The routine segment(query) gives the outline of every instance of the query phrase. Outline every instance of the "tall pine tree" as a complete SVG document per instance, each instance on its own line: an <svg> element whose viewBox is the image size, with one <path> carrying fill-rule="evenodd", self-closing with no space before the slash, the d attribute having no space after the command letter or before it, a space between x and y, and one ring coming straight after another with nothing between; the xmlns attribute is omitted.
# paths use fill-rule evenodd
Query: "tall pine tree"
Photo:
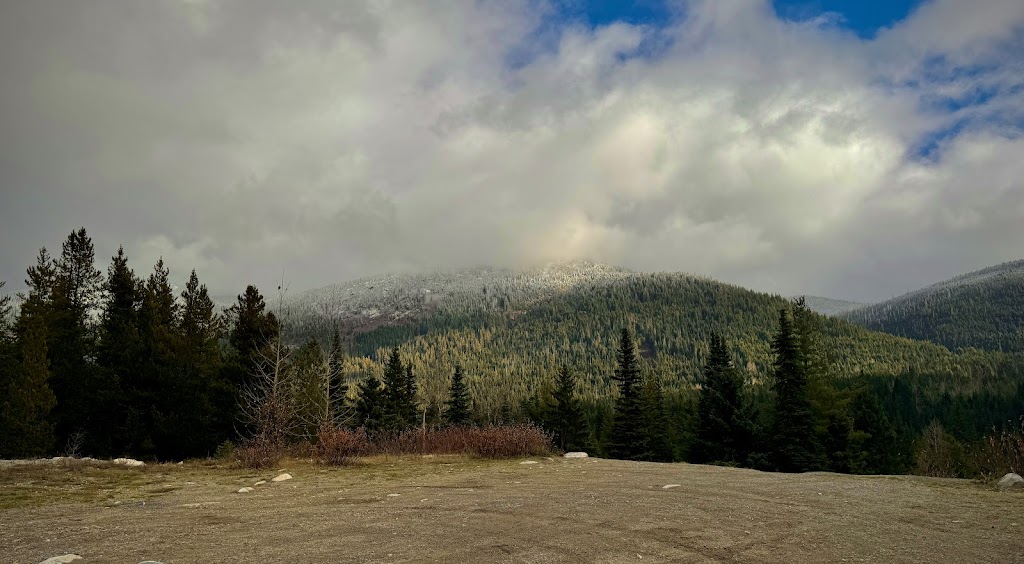
<svg viewBox="0 0 1024 564"><path fill-rule="evenodd" d="M180 453L180 433L187 427L181 422L180 404L188 392L179 375L176 355L180 346L179 336L177 331L179 308L169 281L169 273L161 258L145 283L139 314L142 358L140 372L125 383L126 396L130 402L128 413L131 451L143 456L156 456L162 458L175 458Z"/></svg>
<svg viewBox="0 0 1024 564"><path fill-rule="evenodd" d="M622 329L617 356L618 367L613 377L619 387L619 394L616 400L614 416L608 450L610 457L624 459L637 459L644 451L644 437L640 393L640 374L633 341L628 329Z"/></svg>
<svg viewBox="0 0 1024 564"><path fill-rule="evenodd" d="M107 413L116 406L110 404L110 386L92 361L95 354L95 333L92 321L94 311L100 300L103 280L102 274L95 266L95 255L93 243L83 227L69 235L63 244L61 256L55 263L51 318L47 333L47 348L51 371L51 386L57 400L56 417L57 441L66 442L74 435L80 437L84 451L96 455L110 454L109 436L111 429L107 428Z"/></svg>
<svg viewBox="0 0 1024 564"><path fill-rule="evenodd" d="M469 401L469 393L464 380L464 376L460 365L456 365L454 373L451 382L449 399L446 406L445 416L445 420L448 425L455 426L465 426L470 424Z"/></svg>
<svg viewBox="0 0 1024 564"><path fill-rule="evenodd" d="M641 411L644 437L643 444L643 449L638 458L642 460L664 462L670 462L674 458L670 442L670 435L669 422L666 410L664 392L660 380L654 377L648 377L643 384L641 392Z"/></svg>
<svg viewBox="0 0 1024 564"><path fill-rule="evenodd" d="M48 383L50 375L46 343L46 328L40 318L30 318L25 321L24 330L17 344L18 362L9 366L12 370L5 389L0 391L0 457L34 457L44 455L51 451L54 445L53 425L50 420L51 411L57 403Z"/></svg>
<svg viewBox="0 0 1024 564"><path fill-rule="evenodd" d="M409 389L406 374L406 370L401 361L398 347L392 349L384 368L383 374L384 396L384 427L391 431L403 430L414 425L414 408L412 404L413 398L409 397Z"/></svg>
<svg viewBox="0 0 1024 564"><path fill-rule="evenodd" d="M222 324L206 286L200 283L197 274L193 269L185 289L181 294L181 306L179 319L178 386L183 394L181 409L186 410L178 420L178 426L183 436L177 437L178 456L198 456L211 452L218 442L227 438L217 434L215 430L214 396L223 385L220 381L222 360L219 341L223 334Z"/></svg>
<svg viewBox="0 0 1024 564"><path fill-rule="evenodd" d="M557 446L564 451L582 448L585 436L584 429L583 411L576 396L576 382L575 378L567 366L563 365L557 376L553 393L553 400L552 428Z"/></svg>
<svg viewBox="0 0 1024 564"><path fill-rule="evenodd" d="M141 283L129 267L123 249L119 248L110 265L105 283L105 301L100 320L97 362L105 387L104 393L115 393L116 397L104 402L118 407L109 411L104 418L112 440L112 453L122 454L127 442L125 391L125 384L133 379L141 369L141 338L139 328L139 312L142 291Z"/></svg>
<svg viewBox="0 0 1024 564"><path fill-rule="evenodd" d="M741 399L742 380L732 363L725 340L717 333L712 333L709 345L710 353L704 369L697 414L697 429L691 460L698 463L716 463L737 464L744 461L747 453L746 437L748 430L744 420Z"/></svg>
<svg viewBox="0 0 1024 564"><path fill-rule="evenodd" d="M368 433L380 430L384 422L385 413L384 406L385 401L383 395L381 383L376 377L370 375L357 385L357 398L355 404L355 426L364 428Z"/></svg>
<svg viewBox="0 0 1024 564"><path fill-rule="evenodd" d="M773 341L772 348L774 354L775 404L773 443L775 463L779 470L790 472L800 472L818 469L823 466L820 446L815 433L813 413L807 391L808 384L798 336L794 329L791 313L787 308L780 312L778 332Z"/></svg>

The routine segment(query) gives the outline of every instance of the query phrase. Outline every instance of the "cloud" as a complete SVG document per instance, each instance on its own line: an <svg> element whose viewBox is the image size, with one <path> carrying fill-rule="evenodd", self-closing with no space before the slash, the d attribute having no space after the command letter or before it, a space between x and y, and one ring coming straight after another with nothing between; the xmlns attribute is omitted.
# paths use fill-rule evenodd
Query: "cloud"
<svg viewBox="0 0 1024 564"><path fill-rule="evenodd" d="M105 255L123 243L137 272L161 255L179 278L194 267L212 288L231 292L250 282L271 286L284 271L297 288L387 271L476 264L512 265L584 257L636 268L695 272L771 291L874 300L973 268L1019 257L1024 204L1020 49L1024 11L1019 2L992 0L968 10L963 3L935 0L869 41L822 20L780 21L766 1L684 1L668 25L615 23L596 27L553 19L554 8L538 1L413 3L308 1L287 9L273 1L183 0L142 3L93 0L55 8L41 2L0 7L0 199L5 242L0 252L0 278L18 280L39 245L58 246L61 235L84 223Z"/></svg>

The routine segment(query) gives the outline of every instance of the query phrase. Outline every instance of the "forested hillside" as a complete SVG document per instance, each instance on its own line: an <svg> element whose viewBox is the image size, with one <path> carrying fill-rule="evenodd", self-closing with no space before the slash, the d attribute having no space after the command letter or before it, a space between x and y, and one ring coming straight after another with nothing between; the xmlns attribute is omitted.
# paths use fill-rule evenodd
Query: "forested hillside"
<svg viewBox="0 0 1024 564"><path fill-rule="evenodd" d="M811 310L824 315L834 316L852 311L867 306L868 304L839 299L816 296L805 296L806 304Z"/></svg>
<svg viewBox="0 0 1024 564"><path fill-rule="evenodd" d="M693 387L708 356L708 339L713 331L722 334L730 345L732 357L749 381L759 382L768 374L771 363L770 339L776 328L779 310L788 307L789 300L706 279L679 274L641 274L601 269L616 274L590 283L580 280L558 292L514 292L500 286L450 296L444 306L413 319L401 317L375 327L345 325L346 317L337 318L351 333L346 373L355 380L368 371L378 373L379 361L390 347L399 345L403 358L409 358L421 382L421 392L427 397L442 396L452 365L463 365L477 408L483 413L497 413L504 405L517 405L563 364L581 376L580 394L587 401L611 397L617 333L624 327L636 333L645 374L657 375L669 390ZM858 374L949 373L966 379L997 373L1006 356L970 350L955 354L938 345L873 332L843 320L817 316L830 377L840 378ZM312 336L326 343L329 315L308 316L289 309L284 315L285 337L298 343Z"/></svg>
<svg viewBox="0 0 1024 564"><path fill-rule="evenodd" d="M848 312L841 317L876 331L935 342L954 350L971 347L993 351L1024 352L1024 261L1014 261L966 274L887 301Z"/></svg>

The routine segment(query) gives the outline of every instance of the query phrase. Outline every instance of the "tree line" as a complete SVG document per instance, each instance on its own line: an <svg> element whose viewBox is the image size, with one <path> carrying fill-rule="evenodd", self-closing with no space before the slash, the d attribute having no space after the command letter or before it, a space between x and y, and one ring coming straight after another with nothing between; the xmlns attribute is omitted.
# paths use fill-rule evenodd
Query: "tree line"
<svg viewBox="0 0 1024 564"><path fill-rule="evenodd" d="M335 325L324 348L315 336L293 345L283 334L287 329L255 286L248 286L231 307L219 312L194 270L182 292L173 291L167 267L160 260L145 278L137 276L120 248L103 274L96 266L92 242L83 228L68 235L58 258L41 249L16 309L9 298L0 299L0 457L35 456L59 452L164 459L210 456L222 445L259 436L272 442L315 441L323 426L361 428L370 433L394 433L420 426L535 423L548 431L562 450L584 449L605 456L639 460L704 462L789 471L819 469L865 473L910 471L926 444L966 444L983 439L993 426L1017 418L1024 398L1020 364L991 362L984 371L943 370L873 374L836 365L836 349L862 334L811 312L803 301L777 301L775 328L762 345L751 340L750 332L722 322L701 331L703 364L687 379L665 368L679 345L658 337L656 327L631 315L613 319L614 311L628 311L627 295L634 295L638 311L672 297L675 282L659 280L623 295L621 286L604 287L606 301L577 297L541 304L521 319L526 327L539 330L519 347L541 346L549 372L516 381L517 394L495 395L486 383L503 387L524 366L508 356L504 379L464 365L459 359L490 355L501 326L479 327L480 342L445 356L451 361L443 372L424 360L415 338L380 352L380 364L351 353L360 345L344 339ZM590 370L565 361L559 345L577 355L581 346L601 340L595 332L581 341L562 333L579 314L570 306L584 306L581 314L621 329L616 347L600 346L603 355ZM689 283L713 302L734 299L698 281ZM766 368L753 371L746 352L763 348ZM734 324L745 324L751 302L728 313ZM677 308L672 315L694 327L692 316ZM964 363L946 351L936 356ZM916 355L931 351L906 347ZM642 337L623 326L639 327ZM398 330L394 339L411 337Z"/></svg>

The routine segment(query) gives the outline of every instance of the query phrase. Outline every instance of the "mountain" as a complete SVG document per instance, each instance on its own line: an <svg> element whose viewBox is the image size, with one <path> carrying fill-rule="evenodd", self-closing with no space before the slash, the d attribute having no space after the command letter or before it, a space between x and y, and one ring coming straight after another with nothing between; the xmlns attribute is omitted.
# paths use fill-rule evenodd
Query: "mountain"
<svg viewBox="0 0 1024 564"><path fill-rule="evenodd" d="M670 391L694 387L707 355L707 341L712 330L726 336L735 362L753 383L764 381L771 364L770 342L777 326L779 311L791 303L786 299L690 275L638 273L605 265L575 262L522 271L482 268L419 275L378 277L302 293L287 301L284 314L286 337L296 341L316 336L323 344L336 322L348 339L351 354L344 366L350 380L381 371L379 363L388 347L400 346L402 357L412 362L424 400L434 406L444 398L449 374L456 363L463 365L474 401L481 412L499 413L503 406L518 404L565 364L579 377L579 392L586 401L601 401L614 395L615 349L619 332L624 326L636 334L646 374L658 376ZM834 377L866 373L893 375L910 371L958 375L970 386L1000 371L1005 355L972 351L957 354L937 345L874 332L840 319L815 316L821 327L822 344Z"/></svg>
<svg viewBox="0 0 1024 564"><path fill-rule="evenodd" d="M813 311L826 316L834 316L842 314L864 307L869 304L863 303L817 296L805 296L806 305Z"/></svg>
<svg viewBox="0 0 1024 564"><path fill-rule="evenodd" d="M931 341L955 350L971 347L993 351L1024 352L1024 260L1001 264L959 276L884 302L844 313L841 317L870 329L906 337Z"/></svg>

